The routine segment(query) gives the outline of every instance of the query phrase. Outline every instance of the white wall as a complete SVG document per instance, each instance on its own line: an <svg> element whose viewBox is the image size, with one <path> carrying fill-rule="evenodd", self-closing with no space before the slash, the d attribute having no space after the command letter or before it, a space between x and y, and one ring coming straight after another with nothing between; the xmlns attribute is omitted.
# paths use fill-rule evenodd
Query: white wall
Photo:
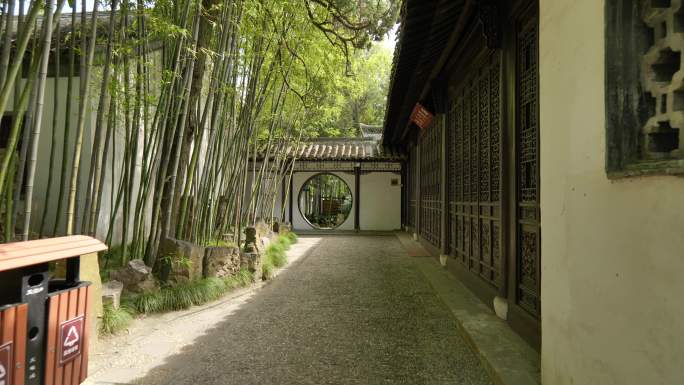
<svg viewBox="0 0 684 385"><path fill-rule="evenodd" d="M357 199L355 187L355 178L352 173L338 172L331 172L344 180L349 187L353 198L352 209L346 221L337 230L354 230L355 206L359 203L359 222L360 230L373 231L391 231L401 228L401 175L388 172L374 172L360 175L360 199ZM320 172L296 172L293 178L293 229L309 231L314 230L302 216L298 206L298 197L303 184L311 177ZM399 182L395 187L391 185L392 178ZM289 204L289 199L286 203L286 217L288 212Z"/></svg>
<svg viewBox="0 0 684 385"><path fill-rule="evenodd" d="M401 176L397 174L385 172L375 172L367 174L362 174L360 178L360 215L359 222L361 230L386 231L396 230L401 228ZM398 182L394 187L391 183L393 179Z"/></svg>
<svg viewBox="0 0 684 385"><path fill-rule="evenodd" d="M73 78L73 96L70 100L66 99L68 78L58 78L59 105L57 111L57 125L53 125L55 86L55 78L46 78L41 134L39 138L30 230L33 236L38 235L43 214L47 209L45 235L51 235L55 218L59 216L60 224L57 235L63 235L66 231L66 216L68 193L68 187L63 201L62 214L57 213L63 145L65 132L64 127L67 101L71 103L70 130L70 137L67 149L68 164L66 185L69 186L77 125L79 97L78 87L80 81L78 77ZM86 108L77 197L74 233L80 233L90 168L96 119L96 114L103 67L94 66L89 83L90 94L86 104ZM97 238L105 240L115 199L123 170L124 156L125 130L120 118L113 133L116 143L116 152L111 144L103 173L104 181L100 215L98 219ZM135 164L133 182L133 200L137 197L141 176L143 148L143 136L142 123L138 124L133 127L138 129L138 154ZM123 210L119 207L118 214L114 220L113 243L118 244L122 234ZM52 144L53 129L56 135L55 159L52 185L48 186L50 155ZM152 84L160 84L158 71L150 74ZM147 206L146 225L149 229L151 203ZM151 54L151 59L159 62L161 52L157 51ZM14 102L10 97L6 114L11 114ZM132 223L136 207L133 201L130 211L130 219ZM104 124L108 121L105 111ZM23 206L19 216L23 218Z"/></svg>
<svg viewBox="0 0 684 385"><path fill-rule="evenodd" d="M48 78L45 85L44 103L41 128L41 133L39 138L35 178L33 190L33 199L30 230L34 235L38 233L43 213L47 208L46 231L49 235L53 228L59 194L59 188L64 136L64 122L66 110L66 94L68 78L58 78L59 96L60 104L57 116L55 156L52 185L49 189L48 201L45 200L48 180L50 159L50 151L52 143L55 87L53 78ZM67 188L63 202L63 213L67 211L68 188L72 168L71 163L77 127L78 105L78 96L70 99L71 105L70 136L68 147ZM90 162L92 143L92 127L94 127L95 115L92 111L90 103L87 103L85 127L83 139L83 150L81 156L86 165ZM85 166L80 170L79 191L85 191L88 177ZM84 197L78 196L76 222L80 227L81 210ZM11 96L7 106L6 114L13 114L13 99ZM65 213L60 219L60 232L64 233L66 218ZM74 95L78 95L79 78L73 78ZM24 217L23 200L19 213L20 218ZM25 78L22 82L22 91L25 83ZM15 152L19 153L20 148L18 146Z"/></svg>
<svg viewBox="0 0 684 385"><path fill-rule="evenodd" d="M544 385L671 385L684 383L684 278L684 178L661 176L638 177L610 181L605 174L604 51L604 0L540 0L540 46L542 273L542 376Z"/></svg>

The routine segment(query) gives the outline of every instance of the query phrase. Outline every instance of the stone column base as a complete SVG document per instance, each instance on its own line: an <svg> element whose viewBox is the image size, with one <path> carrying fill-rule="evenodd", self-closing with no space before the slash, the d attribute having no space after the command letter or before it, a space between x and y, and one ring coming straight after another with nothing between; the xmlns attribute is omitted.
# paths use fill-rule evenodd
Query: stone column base
<svg viewBox="0 0 684 385"><path fill-rule="evenodd" d="M507 299L497 296L496 296L493 301L493 305L495 312L496 315L503 320L507 320L508 304Z"/></svg>

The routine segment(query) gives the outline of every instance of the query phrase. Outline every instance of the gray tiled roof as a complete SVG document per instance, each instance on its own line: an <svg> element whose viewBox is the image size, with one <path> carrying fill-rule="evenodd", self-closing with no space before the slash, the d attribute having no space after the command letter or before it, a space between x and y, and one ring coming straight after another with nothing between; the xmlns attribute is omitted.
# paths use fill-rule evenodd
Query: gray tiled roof
<svg viewBox="0 0 684 385"><path fill-rule="evenodd" d="M404 159L404 155L400 152L382 145L378 140L374 140L353 138L321 138L302 142L297 145L291 145L285 148L288 156L303 160L400 160Z"/></svg>

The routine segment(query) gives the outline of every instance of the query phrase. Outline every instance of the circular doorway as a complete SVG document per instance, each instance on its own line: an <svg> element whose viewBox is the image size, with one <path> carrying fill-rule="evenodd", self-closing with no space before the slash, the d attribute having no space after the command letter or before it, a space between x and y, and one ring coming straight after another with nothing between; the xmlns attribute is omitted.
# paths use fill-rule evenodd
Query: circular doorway
<svg viewBox="0 0 684 385"><path fill-rule="evenodd" d="M299 193L298 202L300 213L310 226L316 229L326 230L335 229L344 223L347 219L351 211L353 200L351 190L345 181L336 175L328 173L321 173L313 176L304 183Z"/></svg>

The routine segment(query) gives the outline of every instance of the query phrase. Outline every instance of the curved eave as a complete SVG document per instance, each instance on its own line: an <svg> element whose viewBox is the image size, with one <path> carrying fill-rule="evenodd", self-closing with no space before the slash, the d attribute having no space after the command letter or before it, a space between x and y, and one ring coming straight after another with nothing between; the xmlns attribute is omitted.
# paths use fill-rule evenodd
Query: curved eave
<svg viewBox="0 0 684 385"><path fill-rule="evenodd" d="M388 146L401 146L402 135L409 122L409 117L416 103L421 102L420 97L424 90L428 88L436 65L443 56L460 18L465 10L470 8L465 6L470 0L405 0L398 42L393 62L392 77L390 83L383 133L384 144Z"/></svg>

